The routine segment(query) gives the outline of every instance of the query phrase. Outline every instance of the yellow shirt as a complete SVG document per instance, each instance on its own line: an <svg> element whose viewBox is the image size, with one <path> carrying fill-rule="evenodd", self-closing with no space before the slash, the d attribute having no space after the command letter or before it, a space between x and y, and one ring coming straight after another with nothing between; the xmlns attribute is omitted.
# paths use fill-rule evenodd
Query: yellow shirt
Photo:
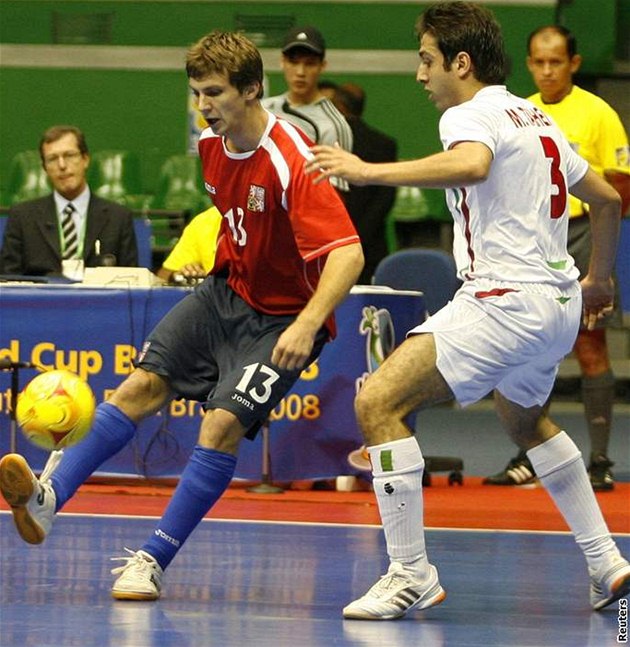
<svg viewBox="0 0 630 647"><path fill-rule="evenodd" d="M562 131L575 151L588 161L593 170L602 176L605 169L613 169L625 173L630 173L630 158L627 135L619 117L612 107L599 97L574 85L570 93L558 103L544 104L539 92L527 98L551 117ZM569 209L570 217L581 215L585 211L582 202L570 195Z"/></svg>
<svg viewBox="0 0 630 647"><path fill-rule="evenodd" d="M196 263L201 265L207 272L211 270L214 264L215 258L217 239L222 219L221 213L214 206L195 216L185 228L181 236L173 249L163 263L163 267L171 271L177 271L187 264Z"/></svg>

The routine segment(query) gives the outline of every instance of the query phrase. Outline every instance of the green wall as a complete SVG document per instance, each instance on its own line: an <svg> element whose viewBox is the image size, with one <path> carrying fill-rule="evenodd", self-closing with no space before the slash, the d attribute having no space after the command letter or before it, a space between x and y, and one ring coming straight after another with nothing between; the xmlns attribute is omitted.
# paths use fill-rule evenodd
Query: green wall
<svg viewBox="0 0 630 647"><path fill-rule="evenodd" d="M169 155L187 150L187 83L184 70L126 70L41 67L5 67L0 59L0 189L5 189L10 161L16 152L37 147L41 132L52 123L75 123L85 130L91 150L119 148L135 151L141 156L145 192L154 191L158 166ZM391 50L415 50L413 24L426 3L394 2L245 2L143 1L121 0L108 2L68 0L64 2L21 0L3 0L0 4L0 43L42 45L53 43L53 13L112 13L111 46L179 47L183 49L212 28L235 29L237 15L290 16L298 23L316 23L325 35L329 49ZM325 78L360 83L367 91L366 120L397 139L401 157L419 156L438 150L437 123L439 116L417 85L413 66L407 74L362 72L342 73L331 68ZM513 66L508 87L518 94L530 94L534 88L523 65L526 35L540 24L554 22L553 5L504 4L490 5L502 25ZM613 28L615 0L597 0L598 39L579 40L587 71L607 71L615 45ZM593 7L591 0L575 0L565 11L565 23L579 33L571 21L592 31ZM283 77L277 72L268 73L271 93L284 90ZM603 37L610 26L610 38ZM588 48L597 49L589 57Z"/></svg>

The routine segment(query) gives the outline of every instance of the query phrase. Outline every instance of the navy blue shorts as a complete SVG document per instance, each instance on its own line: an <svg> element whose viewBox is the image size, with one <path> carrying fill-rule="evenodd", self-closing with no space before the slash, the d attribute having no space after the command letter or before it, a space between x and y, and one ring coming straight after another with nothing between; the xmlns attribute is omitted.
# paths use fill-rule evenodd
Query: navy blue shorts
<svg viewBox="0 0 630 647"><path fill-rule="evenodd" d="M227 286L226 278L210 275L192 292L170 310L148 336L136 365L166 379L178 398L184 398L204 402L205 410L219 408L232 412L247 430L246 437L253 439L261 425L297 380L303 369L285 370L271 363L271 355L280 335L295 320L296 315L278 316L259 313ZM329 336L327 329L323 328L317 334L312 353L304 368L317 358Z"/></svg>

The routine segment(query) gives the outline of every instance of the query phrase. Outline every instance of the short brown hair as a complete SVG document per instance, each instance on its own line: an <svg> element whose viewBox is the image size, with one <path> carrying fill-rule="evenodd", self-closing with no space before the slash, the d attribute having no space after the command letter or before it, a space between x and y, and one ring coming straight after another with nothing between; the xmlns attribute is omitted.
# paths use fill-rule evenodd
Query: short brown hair
<svg viewBox="0 0 630 647"><path fill-rule="evenodd" d="M213 73L225 74L232 85L242 92L253 83L258 83L260 88L257 98L263 98L263 65L260 53L253 43L243 35L239 33L218 31L216 30L203 37L188 50L186 57L186 71L189 78L200 80Z"/></svg>
<svg viewBox="0 0 630 647"><path fill-rule="evenodd" d="M44 145L54 142L58 140L67 134L73 134L76 138L79 149L82 155L87 155L89 152L85 136L83 132L78 127L69 125L56 125L47 129L43 134L40 140L39 149L41 159L44 163L43 149Z"/></svg>

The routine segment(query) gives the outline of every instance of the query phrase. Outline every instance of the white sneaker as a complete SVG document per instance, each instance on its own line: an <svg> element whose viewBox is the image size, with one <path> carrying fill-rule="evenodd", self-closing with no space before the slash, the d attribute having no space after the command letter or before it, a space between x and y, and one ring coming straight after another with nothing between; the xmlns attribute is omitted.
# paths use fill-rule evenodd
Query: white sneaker
<svg viewBox="0 0 630 647"><path fill-rule="evenodd" d="M599 610L630 593L630 563L618 554L609 561L604 564L595 572L591 572L590 600L593 610Z"/></svg>
<svg viewBox="0 0 630 647"><path fill-rule="evenodd" d="M26 460L20 454L6 454L0 462L0 491L11 508L16 527L23 540L31 544L37 544L42 543L49 532L55 515L56 496L49 479L63 456L63 450L52 452L39 479L35 475L30 468Z"/></svg>
<svg viewBox="0 0 630 647"><path fill-rule="evenodd" d="M421 581L406 571L400 563L392 562L386 574L382 576L376 584L362 597L351 603L343 609L343 617L347 619L386 620L398 618L404 615L412 609L425 609L440 603L446 598L446 593L439 584L436 567L429 565L430 571L428 579Z"/></svg>
<svg viewBox="0 0 630 647"><path fill-rule="evenodd" d="M116 557L111 559L115 561L127 561L124 566L117 567L111 570L112 574L120 574L113 585L111 593L113 598L120 600L157 600L160 596L163 570L152 555L142 550L135 552L125 547L125 550L130 556Z"/></svg>

